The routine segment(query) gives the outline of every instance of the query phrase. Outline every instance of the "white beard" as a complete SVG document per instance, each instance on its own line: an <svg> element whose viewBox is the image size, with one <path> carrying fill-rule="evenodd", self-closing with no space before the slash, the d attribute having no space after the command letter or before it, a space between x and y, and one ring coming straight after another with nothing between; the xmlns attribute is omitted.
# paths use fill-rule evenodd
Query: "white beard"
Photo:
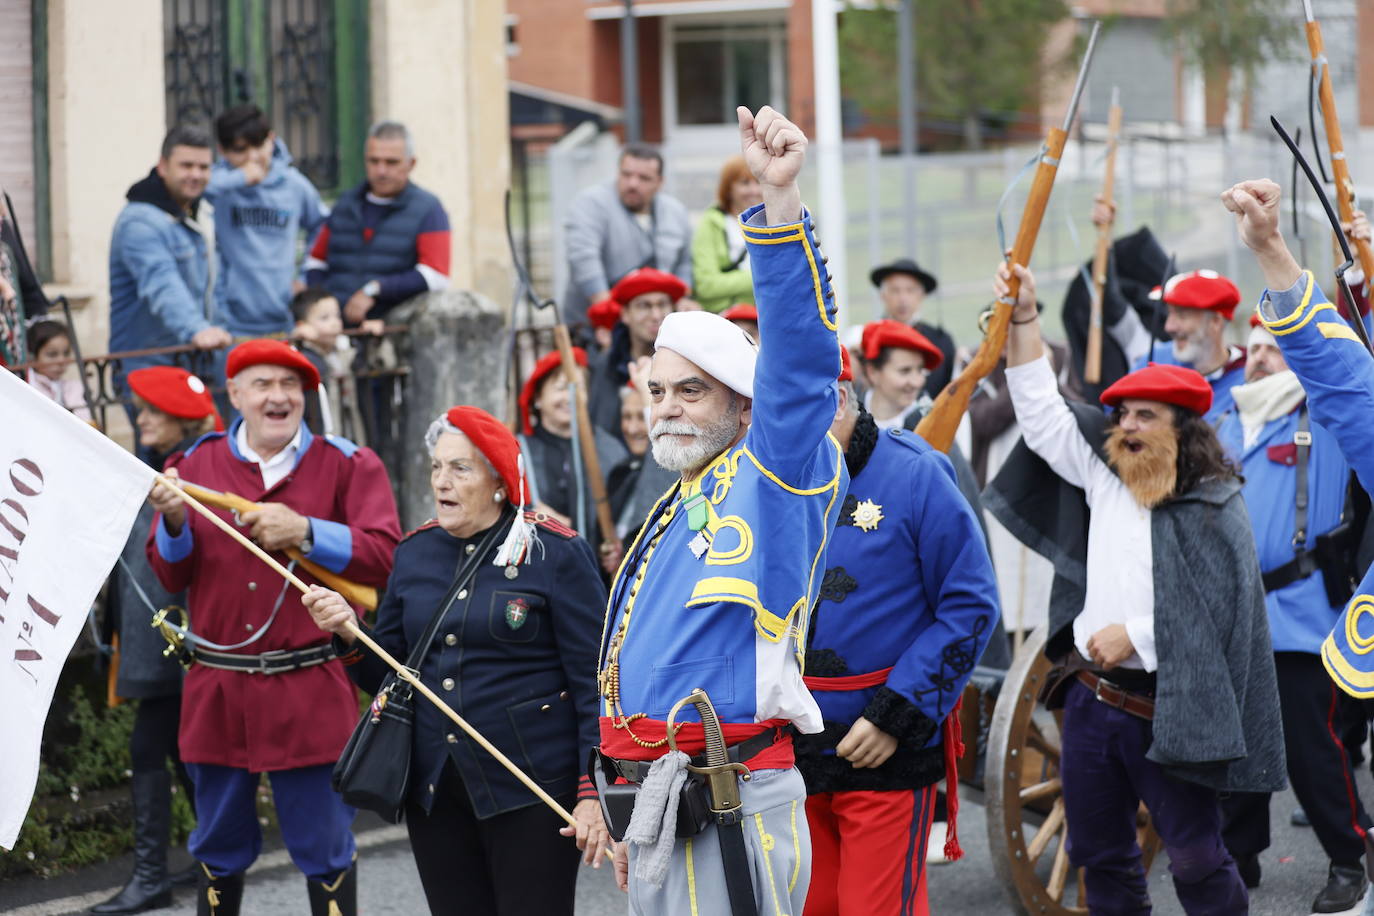
<svg viewBox="0 0 1374 916"><path fill-rule="evenodd" d="M735 437L739 427L739 408L736 406L722 415L719 420L704 428L684 421L661 420L653 426L650 435L654 460L664 469L681 473L694 471L705 466L707 462L725 449ZM691 435L695 439L684 445L679 444L670 437L675 435Z"/></svg>

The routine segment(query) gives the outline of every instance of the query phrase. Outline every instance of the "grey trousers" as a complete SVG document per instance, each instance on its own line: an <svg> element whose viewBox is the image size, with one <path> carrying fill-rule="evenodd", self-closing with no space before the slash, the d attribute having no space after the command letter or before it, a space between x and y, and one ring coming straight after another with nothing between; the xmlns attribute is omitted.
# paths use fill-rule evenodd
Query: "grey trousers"
<svg viewBox="0 0 1374 916"><path fill-rule="evenodd" d="M739 782L745 815L744 832L753 881L759 916L801 916L809 884L811 865L811 845L805 810L806 789L800 773L795 768L787 770L761 770L748 782ZM635 916L727 916L731 911L723 877L720 848L715 825L694 837L676 842L667 876L661 889L635 880L635 848L629 850L629 914Z"/></svg>

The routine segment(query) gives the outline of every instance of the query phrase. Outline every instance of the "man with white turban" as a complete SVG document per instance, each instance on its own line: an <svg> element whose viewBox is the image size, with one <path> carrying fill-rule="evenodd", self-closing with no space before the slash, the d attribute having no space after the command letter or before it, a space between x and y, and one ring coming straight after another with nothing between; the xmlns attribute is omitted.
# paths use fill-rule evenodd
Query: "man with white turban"
<svg viewBox="0 0 1374 916"><path fill-rule="evenodd" d="M803 780L794 765L791 728L812 734L823 728L819 709L801 679L808 615L820 587L824 555L848 481L842 453L828 431L836 409L840 357L833 290L796 182L808 145L804 133L767 106L756 114L738 109L743 153L765 200L740 216L753 270L763 352L734 324L709 312L670 313L661 325L649 377L652 451L657 462L682 476L657 505L627 555L612 588L600 659L603 710L599 766L609 783L621 778L639 786L632 819L612 817L612 833L627 838L617 846L618 873L634 914L737 913L741 893L752 893L758 912L801 913L809 881L810 855ZM703 755L705 730L690 705L672 732L679 754L668 754L668 711L697 688L705 690L719 718L730 759L748 769L747 778L734 777L742 802L742 823L700 825L678 804L686 755Z"/></svg>

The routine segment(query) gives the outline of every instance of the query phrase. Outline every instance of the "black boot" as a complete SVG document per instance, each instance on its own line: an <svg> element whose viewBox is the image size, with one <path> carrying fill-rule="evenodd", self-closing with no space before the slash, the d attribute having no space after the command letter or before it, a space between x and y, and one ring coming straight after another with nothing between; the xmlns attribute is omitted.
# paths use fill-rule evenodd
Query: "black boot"
<svg viewBox="0 0 1374 916"><path fill-rule="evenodd" d="M239 916L244 886L244 876L243 872L217 877L213 876L203 863L197 863L197 916Z"/></svg>
<svg viewBox="0 0 1374 916"><path fill-rule="evenodd" d="M1354 908L1364 895L1369 883L1361 864L1349 865L1338 865L1333 863L1329 868L1329 875L1327 884L1314 901L1312 908L1313 913L1339 913Z"/></svg>
<svg viewBox="0 0 1374 916"><path fill-rule="evenodd" d="M357 916L356 895L356 862L339 875L332 884L326 885L314 880L306 880L312 916Z"/></svg>
<svg viewBox="0 0 1374 916"><path fill-rule="evenodd" d="M170 906L172 900L167 868L167 851L170 831L171 775L165 770L134 772L132 779L135 862L132 875L125 887L113 898L92 908L91 913L106 916L117 914L131 914Z"/></svg>

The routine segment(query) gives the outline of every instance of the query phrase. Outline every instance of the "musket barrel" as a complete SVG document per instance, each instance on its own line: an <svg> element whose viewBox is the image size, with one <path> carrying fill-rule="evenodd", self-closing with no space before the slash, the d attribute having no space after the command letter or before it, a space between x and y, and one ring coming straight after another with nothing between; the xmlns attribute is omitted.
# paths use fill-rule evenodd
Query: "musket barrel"
<svg viewBox="0 0 1374 916"><path fill-rule="evenodd" d="M1062 127L1062 131L1067 134L1070 130L1080 102L1082 94L1085 88L1096 43L1100 30L1101 24L1100 20L1094 22L1088 43Z"/></svg>

